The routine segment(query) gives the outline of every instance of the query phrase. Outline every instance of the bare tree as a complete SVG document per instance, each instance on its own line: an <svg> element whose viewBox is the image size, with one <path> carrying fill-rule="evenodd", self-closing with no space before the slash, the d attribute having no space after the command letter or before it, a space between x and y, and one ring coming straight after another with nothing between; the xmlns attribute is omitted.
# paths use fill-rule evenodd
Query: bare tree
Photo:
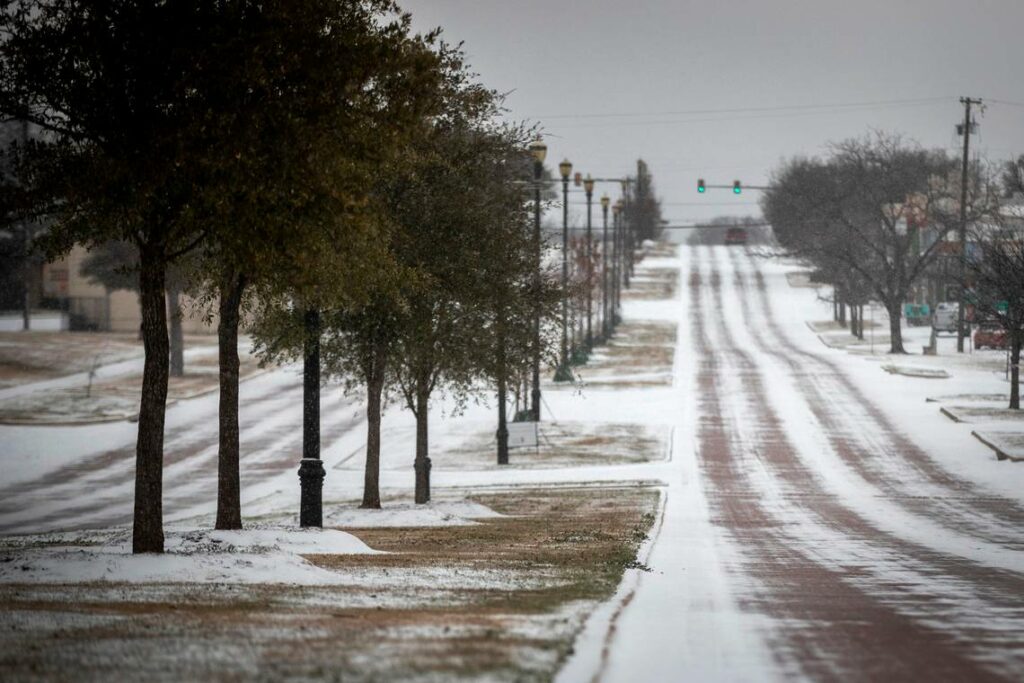
<svg viewBox="0 0 1024 683"><path fill-rule="evenodd" d="M829 159L799 159L788 163L774 176L773 189L766 193L763 208L783 246L808 258L829 275L838 287L855 282L856 304L863 304L868 292L886 307L890 320L890 353L904 353L901 323L902 306L909 296L912 286L938 256L940 244L957 228L958 188L955 179L955 161L941 151L928 151L896 134L878 133L832 145Z"/></svg>
<svg viewBox="0 0 1024 683"><path fill-rule="evenodd" d="M977 223L972 231L972 242L976 247L968 264L968 284L972 287L976 318L993 322L1005 331L1010 351L1010 388L1009 409L1020 410L1019 368L1022 343L1024 343L1024 216L1017 216L1019 206L1012 206L996 212L990 222Z"/></svg>

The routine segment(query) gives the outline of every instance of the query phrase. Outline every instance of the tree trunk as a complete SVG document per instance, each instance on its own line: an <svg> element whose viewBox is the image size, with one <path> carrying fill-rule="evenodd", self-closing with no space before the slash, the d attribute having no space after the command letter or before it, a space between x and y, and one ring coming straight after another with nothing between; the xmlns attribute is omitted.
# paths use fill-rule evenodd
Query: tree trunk
<svg viewBox="0 0 1024 683"><path fill-rule="evenodd" d="M1021 339L1019 334L1012 334L1011 339L1010 398L1009 409L1020 410L1020 396L1019 381L1021 346Z"/></svg>
<svg viewBox="0 0 1024 683"><path fill-rule="evenodd" d="M864 337L864 306L865 305L861 304L857 307L858 311L857 315L858 325L858 339L863 341Z"/></svg>
<svg viewBox="0 0 1024 683"><path fill-rule="evenodd" d="M845 301L839 301L839 322L845 326L847 317L846 312L846 305Z"/></svg>
<svg viewBox="0 0 1024 683"><path fill-rule="evenodd" d="M219 356L219 441L218 464L218 498L215 528L221 530L242 528L240 504L239 439L239 370L238 341L239 312L245 284L244 276L233 274L221 283L220 290L218 332Z"/></svg>
<svg viewBox="0 0 1024 683"><path fill-rule="evenodd" d="M430 476L431 462L429 456L428 426L429 418L429 377L422 376L417 378L416 399L416 434L415 475L415 503L424 504L430 501Z"/></svg>
<svg viewBox="0 0 1024 683"><path fill-rule="evenodd" d="M165 284L166 265L163 253L144 247L140 252L140 297L142 313L142 326L145 355L137 437L134 517L133 530L133 553L162 553L164 540L162 525L162 474L164 429L169 363L169 349L166 313Z"/></svg>
<svg viewBox="0 0 1024 683"><path fill-rule="evenodd" d="M902 306L901 300L897 299L894 303L888 303L886 307L888 312L890 325L890 353L895 354L904 354L905 350L903 345L902 338L901 318Z"/></svg>
<svg viewBox="0 0 1024 683"><path fill-rule="evenodd" d="M183 353L184 347L182 323L182 314L180 306L180 292L178 286L173 284L167 288L168 305L170 313L170 376L179 377L184 376L184 364Z"/></svg>
<svg viewBox="0 0 1024 683"><path fill-rule="evenodd" d="M509 460L507 413L506 407L507 401L507 383L503 373L500 373L497 380L498 400L498 427L496 435L497 439L497 461L499 465L503 465L508 464Z"/></svg>
<svg viewBox="0 0 1024 683"><path fill-rule="evenodd" d="M363 499L360 507L380 509L379 478L381 437L382 397L384 382L384 353L379 343L375 343L376 348L372 349L366 377L367 393L367 411L368 425Z"/></svg>
<svg viewBox="0 0 1024 683"><path fill-rule="evenodd" d="M22 315L23 331L29 331L31 327L31 315L33 274L32 261L32 238L29 220L22 220L23 239L23 267L22 278L23 282ZM27 147L29 142L29 124L27 120L22 120L21 139L22 144Z"/></svg>
<svg viewBox="0 0 1024 683"><path fill-rule="evenodd" d="M849 328L851 335L856 336L857 334L857 310L856 306L852 305L850 307Z"/></svg>
<svg viewBox="0 0 1024 683"><path fill-rule="evenodd" d="M23 331L29 331L31 328L31 313L32 273L32 262L31 241L28 222L24 221L22 225L23 231L23 245L22 282L23 286L22 309L22 327Z"/></svg>

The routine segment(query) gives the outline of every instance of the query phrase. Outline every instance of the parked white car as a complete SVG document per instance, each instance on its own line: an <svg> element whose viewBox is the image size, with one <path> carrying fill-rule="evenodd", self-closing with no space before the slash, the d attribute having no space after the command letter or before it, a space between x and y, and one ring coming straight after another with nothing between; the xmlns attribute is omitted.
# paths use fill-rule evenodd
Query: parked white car
<svg viewBox="0 0 1024 683"><path fill-rule="evenodd" d="M955 302L941 302L936 305L932 318L932 327L937 332L944 332L955 333L958 329L958 318L959 304Z"/></svg>

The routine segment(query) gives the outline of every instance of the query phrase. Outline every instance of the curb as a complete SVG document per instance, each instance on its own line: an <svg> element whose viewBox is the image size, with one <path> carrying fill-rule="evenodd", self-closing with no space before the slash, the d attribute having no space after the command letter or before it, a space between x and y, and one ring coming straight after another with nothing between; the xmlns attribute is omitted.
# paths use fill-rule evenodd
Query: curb
<svg viewBox="0 0 1024 683"><path fill-rule="evenodd" d="M991 441L984 437L976 431L972 431L971 434L982 443L987 446L995 452L996 456L999 461L1024 462L1024 457L1013 456L1007 453Z"/></svg>
<svg viewBox="0 0 1024 683"><path fill-rule="evenodd" d="M944 415L954 422L958 423L962 423L964 421L954 413L944 407L940 407L940 413Z"/></svg>
<svg viewBox="0 0 1024 683"><path fill-rule="evenodd" d="M13 419L0 419L0 426L30 426L49 427L84 426L126 421L134 423L138 421L138 412L114 416L108 416L89 419L80 419L65 421L33 421ZM207 395L219 390L219 384L204 389L185 394L166 401L165 407L169 408L180 402ZM269 368L260 368L250 374L239 378L239 384L269 372Z"/></svg>
<svg viewBox="0 0 1024 683"><path fill-rule="evenodd" d="M598 683L604 674L610 653L611 644L615 637L619 618L632 601L642 576L642 571L626 569L614 594L606 601L598 604L585 620L583 625L573 639L569 657L562 663L554 677L555 683L564 683L570 680L586 680L590 683ZM637 554L637 560L645 565L650 558L654 545L662 531L667 504L668 486L659 486L659 508L656 513L656 521ZM587 647L582 647L585 638Z"/></svg>

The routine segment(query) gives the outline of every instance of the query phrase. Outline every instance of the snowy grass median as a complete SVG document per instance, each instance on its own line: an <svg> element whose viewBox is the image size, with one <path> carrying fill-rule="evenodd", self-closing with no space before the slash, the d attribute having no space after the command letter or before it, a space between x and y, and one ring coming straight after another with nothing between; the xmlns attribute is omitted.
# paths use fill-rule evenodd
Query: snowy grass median
<svg viewBox="0 0 1024 683"><path fill-rule="evenodd" d="M471 496L450 511L480 516L471 523L430 526L392 526L393 517L374 527L289 532L262 524L245 532L171 531L166 556L133 558L120 552L121 532L6 538L0 568L0 663L7 674L19 680L52 678L70 670L87 679L113 677L151 680L226 679L243 677L349 680L550 680L566 657L587 615L614 593L625 571L638 571L636 553L654 521L658 498L655 488L631 487L536 489ZM82 543L77 552L116 557L122 564L96 560L93 567L109 571L105 581L93 573L69 583L75 564L67 559L68 544ZM373 517L356 513L348 521L367 524ZM206 562L225 572L218 582ZM46 582L42 558L49 558Z"/></svg>

